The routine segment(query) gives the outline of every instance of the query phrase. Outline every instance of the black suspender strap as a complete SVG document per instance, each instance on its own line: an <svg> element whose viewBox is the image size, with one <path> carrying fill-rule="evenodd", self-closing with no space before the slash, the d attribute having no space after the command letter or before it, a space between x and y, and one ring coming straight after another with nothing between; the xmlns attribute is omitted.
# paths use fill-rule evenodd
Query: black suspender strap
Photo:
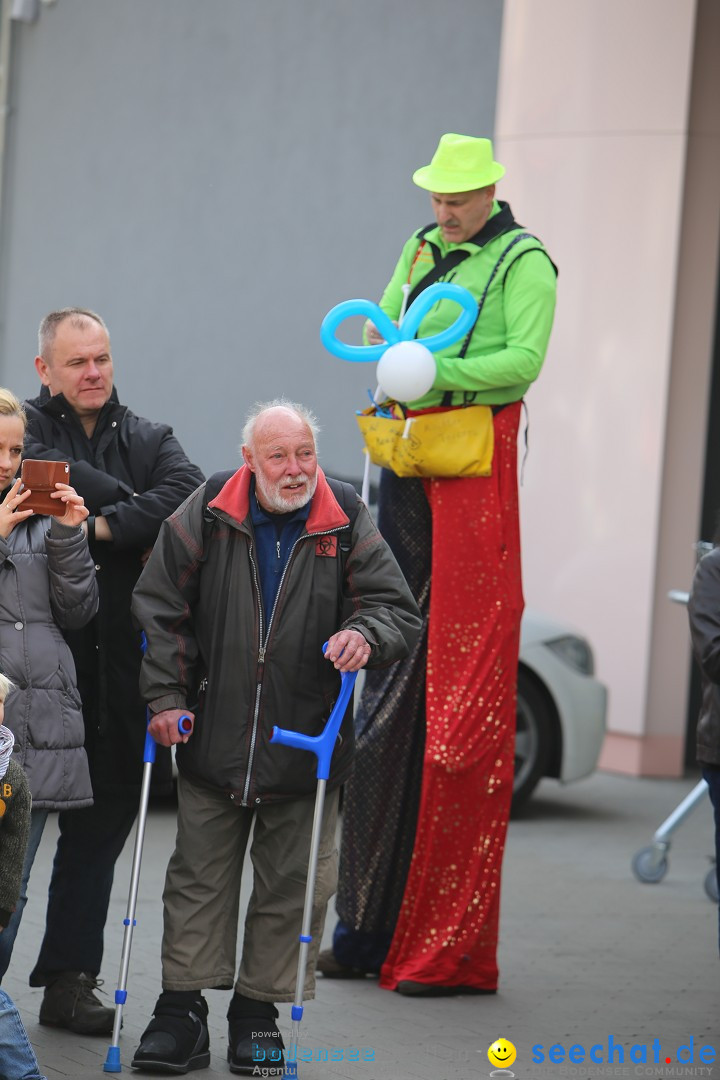
<svg viewBox="0 0 720 1080"><path fill-rule="evenodd" d="M419 242L418 255L425 243L430 247L434 258L434 267L415 284L408 296L406 310L422 292L473 254L465 249L457 249L442 257L439 248L426 238L426 234L436 226L433 222L415 234ZM465 339L458 355L460 359L465 356L478 321L491 285L510 252L520 241L528 239L537 240L535 236L525 231L521 231L515 234L501 253L492 271L479 300L477 312L474 322ZM539 251L546 255L557 275L557 268L544 248L539 243L537 247L529 247L517 254L511 265L529 251ZM475 391L464 391L463 396L463 405L471 404L475 398ZM447 406L452 404L453 391L446 391L443 396L442 404ZM507 228L507 224L503 225L498 223L500 228ZM507 275L507 272L503 280L503 289Z"/></svg>
<svg viewBox="0 0 720 1080"><path fill-rule="evenodd" d="M417 258L424 245L428 246L433 254L434 266L415 285L409 294L406 305L406 309L410 307L413 301L427 288L460 263L470 256L471 252L460 250L451 251L443 257L438 246L426 238L426 234L437 226L434 222L420 229L416 235L419 245L415 258Z"/></svg>
<svg viewBox="0 0 720 1080"><path fill-rule="evenodd" d="M478 308L475 320L466 337L458 354L458 358L464 358L481 313L491 285L506 258L514 247L521 241L525 239L537 239L525 231L515 235L501 253L489 277L478 303ZM463 391L463 405L471 404L475 398L475 391ZM452 405L453 391L445 391L442 401L443 406ZM541 246L536 249L527 249L545 251Z"/></svg>
<svg viewBox="0 0 720 1080"><path fill-rule="evenodd" d="M414 287L408 296L407 309L420 293L436 282L445 274L471 256L471 252L460 249L453 251L436 261L433 267ZM433 245L435 251L439 250Z"/></svg>
<svg viewBox="0 0 720 1080"><path fill-rule="evenodd" d="M497 274L502 264L512 249L522 240L530 238L536 239L526 232L516 234L500 255L492 271L481 296L478 302L478 308L475 320L466 337L459 353L459 358L463 358L466 354L468 347L481 313L491 285Z"/></svg>

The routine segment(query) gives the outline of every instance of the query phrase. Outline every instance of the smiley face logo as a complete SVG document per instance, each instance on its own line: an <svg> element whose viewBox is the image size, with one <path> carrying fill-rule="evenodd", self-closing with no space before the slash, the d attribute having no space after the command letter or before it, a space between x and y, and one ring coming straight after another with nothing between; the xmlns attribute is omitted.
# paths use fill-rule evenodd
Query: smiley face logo
<svg viewBox="0 0 720 1080"><path fill-rule="evenodd" d="M508 1068L515 1062L517 1054L515 1046L508 1040L504 1038L498 1038L488 1049L488 1059L491 1064L497 1068Z"/></svg>

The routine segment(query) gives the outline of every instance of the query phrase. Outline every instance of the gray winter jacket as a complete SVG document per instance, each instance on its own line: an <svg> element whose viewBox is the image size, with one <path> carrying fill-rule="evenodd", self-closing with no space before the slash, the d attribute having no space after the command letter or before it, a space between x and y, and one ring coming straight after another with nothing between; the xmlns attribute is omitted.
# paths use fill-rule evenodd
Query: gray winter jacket
<svg viewBox="0 0 720 1080"><path fill-rule="evenodd" d="M60 628L79 628L88 622L97 611L98 595L95 570L84 535L80 529L69 529L38 515L18 525L7 538L0 537L0 669L15 685L5 704L5 723L16 736L14 760L26 770L35 809L61 810L92 805L92 791L84 742L84 727L73 658Z"/></svg>

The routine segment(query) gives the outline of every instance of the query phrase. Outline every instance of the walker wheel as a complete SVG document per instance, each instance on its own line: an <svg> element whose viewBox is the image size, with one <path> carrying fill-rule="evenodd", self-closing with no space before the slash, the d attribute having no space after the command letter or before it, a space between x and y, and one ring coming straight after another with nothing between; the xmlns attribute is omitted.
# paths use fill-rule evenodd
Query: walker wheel
<svg viewBox="0 0 720 1080"><path fill-rule="evenodd" d="M718 892L717 871L715 865L713 865L708 872L705 878L704 883L705 891L711 901L718 904L719 898Z"/></svg>
<svg viewBox="0 0 720 1080"><path fill-rule="evenodd" d="M664 854L658 861L656 848L651 845L637 852L631 861L632 871L638 880L644 883L658 883L664 878L668 869L668 861Z"/></svg>

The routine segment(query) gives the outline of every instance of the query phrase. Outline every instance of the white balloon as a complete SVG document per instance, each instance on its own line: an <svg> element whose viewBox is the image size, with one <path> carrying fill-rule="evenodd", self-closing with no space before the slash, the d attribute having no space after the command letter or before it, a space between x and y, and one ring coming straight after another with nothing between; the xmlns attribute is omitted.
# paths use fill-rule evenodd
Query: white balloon
<svg viewBox="0 0 720 1080"><path fill-rule="evenodd" d="M398 342L388 347L377 364L377 382L390 398L403 402L413 401L423 396L432 387L436 374L436 362L430 350L416 340Z"/></svg>

